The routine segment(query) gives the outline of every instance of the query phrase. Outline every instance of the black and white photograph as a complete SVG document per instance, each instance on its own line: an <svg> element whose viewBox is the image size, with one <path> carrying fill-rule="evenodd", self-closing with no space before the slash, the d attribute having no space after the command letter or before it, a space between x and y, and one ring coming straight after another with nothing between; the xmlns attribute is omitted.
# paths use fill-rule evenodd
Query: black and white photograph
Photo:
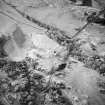
<svg viewBox="0 0 105 105"><path fill-rule="evenodd" d="M0 105L105 105L105 0L0 0Z"/></svg>

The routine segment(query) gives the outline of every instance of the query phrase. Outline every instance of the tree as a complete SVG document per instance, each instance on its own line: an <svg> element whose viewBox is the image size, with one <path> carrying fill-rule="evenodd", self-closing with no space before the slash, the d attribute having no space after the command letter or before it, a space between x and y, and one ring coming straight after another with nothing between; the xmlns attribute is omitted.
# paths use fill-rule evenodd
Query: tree
<svg viewBox="0 0 105 105"><path fill-rule="evenodd" d="M82 0L82 5L85 6L92 6L92 0Z"/></svg>

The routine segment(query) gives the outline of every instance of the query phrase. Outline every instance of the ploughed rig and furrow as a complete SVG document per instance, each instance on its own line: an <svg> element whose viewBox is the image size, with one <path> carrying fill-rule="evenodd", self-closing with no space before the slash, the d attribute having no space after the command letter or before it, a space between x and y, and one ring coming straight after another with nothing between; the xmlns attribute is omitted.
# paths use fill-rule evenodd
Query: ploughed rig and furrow
<svg viewBox="0 0 105 105"><path fill-rule="evenodd" d="M16 6L15 6L11 4L10 4L4 0L3 1L4 3L8 5L13 9L18 12L21 16L25 18L29 21L37 25L42 28L46 29L47 30L46 33L49 38L59 42L56 43L60 42L59 43L60 45L63 41L63 44L66 39L67 41L72 39L67 35L70 33L67 33L64 31L52 26L41 22L32 17L17 9Z"/></svg>

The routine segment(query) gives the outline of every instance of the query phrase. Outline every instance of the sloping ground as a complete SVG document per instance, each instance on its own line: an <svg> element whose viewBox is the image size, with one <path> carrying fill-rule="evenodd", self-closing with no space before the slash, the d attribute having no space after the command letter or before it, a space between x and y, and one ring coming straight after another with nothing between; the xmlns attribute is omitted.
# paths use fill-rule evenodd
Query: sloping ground
<svg viewBox="0 0 105 105"><path fill-rule="evenodd" d="M82 7L70 5L69 6L62 8L56 8L55 6L55 8L47 6L42 7L38 8L31 8L27 7L26 9L26 6L22 8L19 6L16 7L18 8L19 10L20 8L23 13L25 9L25 14L30 15L28 16L32 17L41 22L44 24L45 24L56 27L59 29L60 29L66 32L68 36L72 36L75 35L76 31L77 33L79 29L86 24L86 17L88 16L84 14L87 14L85 13L90 14L95 11L99 11L97 10L92 8ZM79 36L82 37L81 40L85 40L86 44L86 46L84 47L83 48L85 52L86 53L88 52L84 49L87 47L87 44L89 47L91 42L92 44L97 46L97 51L98 52L89 51L91 50L90 46L89 48L87 48L89 53L87 54L94 54L94 53L96 54L97 52L101 55L105 54L104 53L104 45L98 44L99 43L104 42L104 31L104 27L99 25L94 24L90 25L85 29L84 30ZM15 18L16 17L20 15L16 13L16 14ZM15 10L14 12L16 12ZM102 38L103 40L101 40ZM100 49L101 48L103 49Z"/></svg>
<svg viewBox="0 0 105 105"><path fill-rule="evenodd" d="M51 8L49 7L45 8L33 9L29 9L25 12L28 14L38 20L42 22L56 27L62 30L64 30L69 33L70 36L75 35L73 34L77 31L75 29L82 27L83 24L84 26L85 22L84 12L79 12L81 11L81 7L80 9L78 9L79 7L74 6L76 7L70 6L72 7L58 8ZM85 9L84 7L83 9Z"/></svg>
<svg viewBox="0 0 105 105"><path fill-rule="evenodd" d="M32 9L28 9L26 13L27 14L28 14L38 20L42 22L58 28L62 30L63 30L68 33L68 36L72 36L76 34L80 28L81 29L86 23L86 18L85 13L91 14L94 11L99 11L92 8L82 7L72 6L74 7L70 6L72 7L66 7L62 9L54 8L43 8L36 10ZM80 38L82 40L84 39L86 42L86 44L89 44L89 40L91 42L97 46L97 54L98 53L101 55L103 55L105 50L104 49L104 45L99 44L99 43L104 42L105 37L104 32L105 34L104 30L104 26L102 26L94 24L90 24L87 28L82 31L84 32L81 32L78 38ZM96 52L93 52L88 49L91 54ZM100 49L101 48L103 49Z"/></svg>

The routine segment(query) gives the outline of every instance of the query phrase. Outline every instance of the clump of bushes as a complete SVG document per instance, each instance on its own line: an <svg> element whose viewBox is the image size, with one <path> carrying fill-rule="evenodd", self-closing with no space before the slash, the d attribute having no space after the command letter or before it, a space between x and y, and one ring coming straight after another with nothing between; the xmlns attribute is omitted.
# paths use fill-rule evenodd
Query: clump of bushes
<svg viewBox="0 0 105 105"><path fill-rule="evenodd" d="M33 59L29 58L24 59L26 60L20 62L10 61L5 62L1 60L0 61L1 63L2 61L1 70L3 71L7 74L7 78L3 79L0 79L0 85L1 83L0 91L1 97L5 98L4 102L5 100L6 102L4 103L1 99L0 102L4 105L6 105L7 101L9 105L50 105L48 104L55 105L72 105L72 103L68 100L70 99L65 98L62 94L62 89L65 89L65 85L63 83L59 84L55 82L51 82L49 85L48 83L43 75L39 73L37 73L34 71L38 69L37 68L38 63L36 63ZM4 89L3 86L6 86Z"/></svg>

